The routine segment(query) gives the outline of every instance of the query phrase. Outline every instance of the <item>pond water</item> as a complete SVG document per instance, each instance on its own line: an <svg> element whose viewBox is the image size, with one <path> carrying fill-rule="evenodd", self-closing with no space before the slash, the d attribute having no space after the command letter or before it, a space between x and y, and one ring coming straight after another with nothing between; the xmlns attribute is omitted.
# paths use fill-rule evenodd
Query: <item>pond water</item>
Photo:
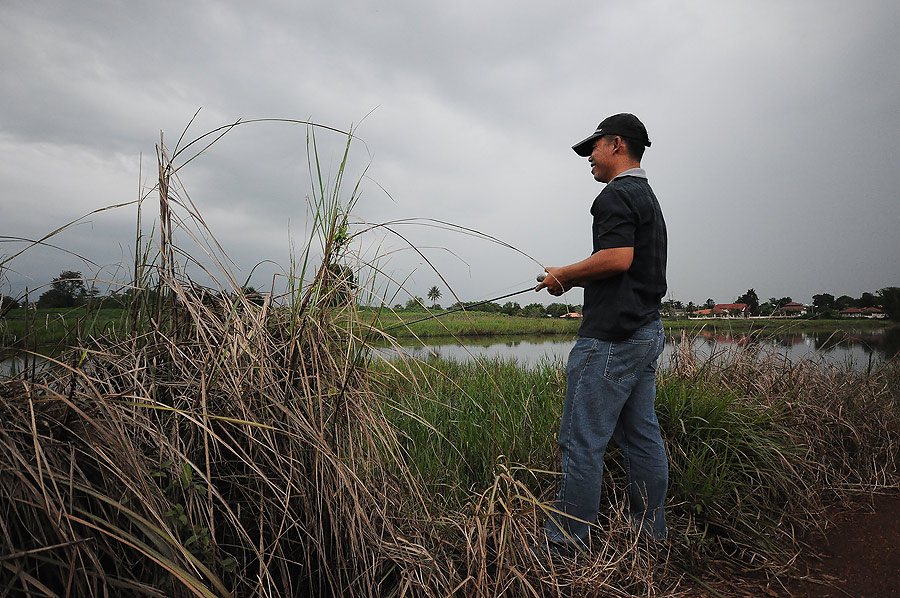
<svg viewBox="0 0 900 598"><path fill-rule="evenodd" d="M27 370L29 372L33 371L40 372L49 363L45 358L28 355L20 354L0 359L0 379L16 376Z"/></svg>
<svg viewBox="0 0 900 598"><path fill-rule="evenodd" d="M838 366L865 370L876 366L900 352L900 328L887 328L863 331L841 331L758 334L706 331L689 335L689 341L699 357L717 356L740 347L753 346L764 355L774 354L792 361L803 360L816 360ZM428 338L425 346L408 343L399 348L379 348L376 352L388 359L399 358L399 350L409 356L422 359L432 356L465 362L479 357L513 359L527 366L534 366L545 361L564 363L574 343L575 336L495 336L478 338L462 337L462 344L451 337ZM670 362L678 344L684 341L682 331L667 331L667 343L660 361L663 368Z"/></svg>
<svg viewBox="0 0 900 598"><path fill-rule="evenodd" d="M795 361L804 359L817 360L833 365L865 371L900 353L900 326L862 331L840 331L757 334L704 331L689 336L692 347L701 358L719 355L744 346L754 346L764 355L773 354ZM480 357L514 359L521 364L532 367L546 361L564 363L574 343L575 337L571 335L551 335L529 336L518 335L514 336L462 337L462 344L451 337L426 338L428 345L413 345L411 338L399 348L404 354L421 360L433 356L464 362ZM0 360L0 378L17 374L25 368L31 368L34 358L20 355ZM684 341L683 332L677 331L666 331L667 341L660 363L664 367L670 362L678 344ZM384 347L374 350L387 359L399 358L398 349ZM45 359L37 358L37 369L46 366Z"/></svg>

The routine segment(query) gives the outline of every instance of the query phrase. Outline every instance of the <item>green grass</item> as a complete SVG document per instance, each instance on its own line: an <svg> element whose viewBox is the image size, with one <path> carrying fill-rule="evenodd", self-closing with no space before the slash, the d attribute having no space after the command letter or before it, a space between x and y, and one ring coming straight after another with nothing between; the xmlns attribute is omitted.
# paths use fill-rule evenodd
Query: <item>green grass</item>
<svg viewBox="0 0 900 598"><path fill-rule="evenodd" d="M745 546L765 551L770 543L782 542L778 525L794 510L800 512L812 499L800 481L795 478L794 469L802 466L803 448L794 444L781 419L785 406L766 407L713 381L664 375L658 388L657 411L670 456L669 518L673 533L677 535L695 552L694 557L703 558Z"/></svg>
<svg viewBox="0 0 900 598"><path fill-rule="evenodd" d="M531 318L510 316L503 314L489 314L481 312L459 312L413 324L407 327L398 325L428 316L428 311L403 311L395 313L384 311L374 323L377 328L387 329L387 334L398 338L416 336L422 337L445 336L521 335L530 334L576 334L582 320L569 320L558 318Z"/></svg>
<svg viewBox="0 0 900 598"><path fill-rule="evenodd" d="M27 311L23 308L12 310L0 321L0 346L9 349L45 349L54 347L63 348L76 345L89 336L102 336L114 330L122 322L123 308L89 309L85 307L77 308L56 308Z"/></svg>
<svg viewBox="0 0 900 598"><path fill-rule="evenodd" d="M69 346L90 335L100 336L121 324L123 312L121 308L90 309L82 307L74 308L41 309L27 314L25 309L11 310L0 322L0 346L12 348L40 348ZM397 338L459 337L569 334L576 335L581 321L556 318L528 318L478 312L460 312L410 325L393 328L386 333ZM859 319L847 320L741 320L677 320L665 319L666 330L682 330L690 334L703 330L725 330L738 332L761 333L806 332L844 330L866 330L898 326L891 321ZM395 313L385 310L377 318L372 310L363 310L360 315L363 320L383 329L428 316L425 310L403 310Z"/></svg>
<svg viewBox="0 0 900 598"><path fill-rule="evenodd" d="M559 318L531 318L479 312L457 312L411 325L396 327L404 321L409 322L430 315L425 310L403 310L396 312L385 310L376 318L373 312L366 310L361 315L366 321L373 321L376 328L389 329L387 333L398 338L414 336L425 337L442 336L518 335L523 334L577 334L581 319L568 320ZM663 323L668 330L682 330L690 334L703 330L725 330L741 332L801 332L847 330L868 330L896 326L897 324L888 320L848 319L815 320L803 319L755 319L705 320L670 319L666 318Z"/></svg>
<svg viewBox="0 0 900 598"><path fill-rule="evenodd" d="M883 319L805 319L801 318L759 319L677 319L663 318L664 324L668 330L683 330L690 333L696 332L702 329L723 330L730 330L744 332L762 331L773 332L803 332L845 330L869 330L897 326L896 322Z"/></svg>
<svg viewBox="0 0 900 598"><path fill-rule="evenodd" d="M668 509L672 539L682 549L683 566L701 571L716 559L780 563L788 559L799 534L820 524L818 513L823 502L857 487L899 483L894 452L900 442L900 409L897 405L900 364L896 359L875 375L867 376L838 369L828 370L810 363L790 366L757 358L749 352L732 356L728 363L679 361L682 365L660 372L656 407L669 453L671 470ZM442 508L451 511L490 487L502 467L519 466L530 472L519 480L528 494L550 502L556 490L558 465L557 430L565 392L564 367L557 362L530 369L505 359L479 360L463 364L434 358L397 365L406 376L381 374L388 416L400 433L412 467L423 477L429 494L441 498ZM613 441L607 455L605 509L614 513L625 482L620 456ZM855 453L843 454L839 448L852 441ZM862 438L870 438L871 446L860 446Z"/></svg>
<svg viewBox="0 0 900 598"><path fill-rule="evenodd" d="M564 375L558 364L547 362L535 368L525 368L510 360L478 360L465 364L439 359L430 359L425 362L406 363L405 376L396 376L386 364L381 365L385 402L388 416L397 428L415 469L432 488L436 495L444 498L447 506L457 506L471 497L471 492L488 487L496 474L496 467L499 462L542 470L554 469L556 431L561 413L565 384Z"/></svg>

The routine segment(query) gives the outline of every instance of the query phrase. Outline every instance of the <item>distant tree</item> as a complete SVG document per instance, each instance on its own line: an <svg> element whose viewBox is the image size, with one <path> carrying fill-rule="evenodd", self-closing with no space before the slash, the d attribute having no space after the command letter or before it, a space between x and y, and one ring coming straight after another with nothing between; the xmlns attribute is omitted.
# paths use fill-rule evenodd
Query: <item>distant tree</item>
<svg viewBox="0 0 900 598"><path fill-rule="evenodd" d="M774 304L776 308L780 308L788 304L793 302L793 299L791 297L787 296L788 297L783 297L775 301Z"/></svg>
<svg viewBox="0 0 900 598"><path fill-rule="evenodd" d="M484 304L472 307L472 311L476 311L490 313L498 313L502 311L502 306L495 302L490 302Z"/></svg>
<svg viewBox="0 0 900 598"><path fill-rule="evenodd" d="M692 302L694 301L689 301L686 307L686 310L689 315L694 313L697 309L697 306Z"/></svg>
<svg viewBox="0 0 900 598"><path fill-rule="evenodd" d="M839 310L843 310L848 308L854 306L856 300L851 297L846 295L842 295L835 300L834 309Z"/></svg>
<svg viewBox="0 0 900 598"><path fill-rule="evenodd" d="M752 287L747 292L736 299L735 303L742 303L747 305L751 315L759 315L760 304L758 296L756 292Z"/></svg>
<svg viewBox="0 0 900 598"><path fill-rule="evenodd" d="M502 313L507 315L514 316L519 315L521 308L519 304L520 303L508 301L503 305L502 309Z"/></svg>
<svg viewBox="0 0 900 598"><path fill-rule="evenodd" d="M813 304L817 311L831 310L835 309L836 303L835 297L832 294L824 293L813 295Z"/></svg>
<svg viewBox="0 0 900 598"><path fill-rule="evenodd" d="M40 296L38 300L38 308L72 307L82 305L86 302L88 295L81 272L71 271L62 271L51 283L51 288Z"/></svg>
<svg viewBox="0 0 900 598"><path fill-rule="evenodd" d="M711 309L715 307L716 303L712 298L708 298L705 303L705 307L708 309Z"/></svg>
<svg viewBox="0 0 900 598"><path fill-rule="evenodd" d="M663 315L670 316L674 316L674 305L672 300L667 300L660 303L659 310Z"/></svg>
<svg viewBox="0 0 900 598"><path fill-rule="evenodd" d="M876 296L873 294L868 292L864 292L861 296L856 302L856 306L860 308L873 307L877 306L878 302Z"/></svg>
<svg viewBox="0 0 900 598"><path fill-rule="evenodd" d="M520 313L520 315L527 317L540 317L545 316L545 310L543 305L539 303L532 303L523 307Z"/></svg>
<svg viewBox="0 0 900 598"><path fill-rule="evenodd" d="M99 308L122 308L126 306L126 296L123 294L114 293L106 296L98 297L96 305Z"/></svg>
<svg viewBox="0 0 900 598"><path fill-rule="evenodd" d="M676 312L684 309L684 306L682 302L676 300L670 299L663 302L660 307L661 312L672 317L677 316Z"/></svg>
<svg viewBox="0 0 900 598"><path fill-rule="evenodd" d="M442 295L441 290L436 286L432 286L430 290L428 291L427 295L430 301L431 300L434 305L437 301Z"/></svg>
<svg viewBox="0 0 900 598"><path fill-rule="evenodd" d="M883 309L892 320L900 320L900 287L886 287L878 290L878 296Z"/></svg>
<svg viewBox="0 0 900 598"><path fill-rule="evenodd" d="M424 300L420 297L416 296L407 300L405 305L405 309L410 310L415 310L420 309L424 304Z"/></svg>
<svg viewBox="0 0 900 598"><path fill-rule="evenodd" d="M10 296L0 295L0 315L1 315L12 309L16 309L21 307L21 303L16 299Z"/></svg>
<svg viewBox="0 0 900 598"><path fill-rule="evenodd" d="M545 308L545 313L553 317L559 317L574 310L569 307L569 305L561 303L552 303Z"/></svg>

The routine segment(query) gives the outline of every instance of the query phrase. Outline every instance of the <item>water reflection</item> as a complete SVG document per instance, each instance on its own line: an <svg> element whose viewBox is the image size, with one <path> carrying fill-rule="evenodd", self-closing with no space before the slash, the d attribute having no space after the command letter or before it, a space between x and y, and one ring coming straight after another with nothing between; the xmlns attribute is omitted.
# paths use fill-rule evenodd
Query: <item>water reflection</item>
<svg viewBox="0 0 900 598"><path fill-rule="evenodd" d="M17 377L24 373L40 373L44 371L49 363L44 357L19 354L0 359L0 379Z"/></svg>
<svg viewBox="0 0 900 598"><path fill-rule="evenodd" d="M678 344L689 340L698 357L705 358L738 348L762 355L772 354L794 361L806 359L823 361L831 364L862 369L870 368L900 353L900 327L862 331L784 332L777 333L709 331L690 333L687 337L680 331L667 332L667 343L660 361L663 366L669 364ZM437 357L465 362L477 357L513 359L526 366L534 366L545 361L564 363L575 339L572 335L463 338L463 345L451 337L430 338L427 346L402 346L402 354L420 359ZM397 349L384 348L376 350L386 358L398 358Z"/></svg>
<svg viewBox="0 0 900 598"><path fill-rule="evenodd" d="M774 354L795 361L803 359L819 359L831 364L866 370L900 353L900 326L862 331L857 330L837 331L760 333L732 332L706 330L686 336L698 357L705 358L738 348L762 355ZM478 357L512 359L527 367L533 367L543 362L564 363L575 341L574 335L549 335L527 336L511 336L465 337L462 345L452 337L429 338L426 346L401 346L402 354L419 359L437 357L465 362ZM20 355L0 360L0 379L14 377L32 366L33 358ZM669 331L661 362L663 368L670 363L678 345L686 340L682 331ZM395 359L399 357L397 349L380 348L374 350L384 358ZM45 360L37 358L37 370L43 369Z"/></svg>

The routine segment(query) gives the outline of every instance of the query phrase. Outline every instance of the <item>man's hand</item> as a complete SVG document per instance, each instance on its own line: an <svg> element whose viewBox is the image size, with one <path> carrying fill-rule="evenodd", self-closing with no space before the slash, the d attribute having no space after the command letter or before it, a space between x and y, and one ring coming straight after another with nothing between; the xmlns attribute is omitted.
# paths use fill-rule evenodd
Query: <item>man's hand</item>
<svg viewBox="0 0 900 598"><path fill-rule="evenodd" d="M581 286L590 281L604 279L627 271L632 266L634 247L621 247L600 250L580 262L563 267L548 267L544 270L547 272L546 278L535 288L535 292L546 288L551 295L559 296L574 286Z"/></svg>
<svg viewBox="0 0 900 598"><path fill-rule="evenodd" d="M553 267L547 267L545 270L547 274L543 281L540 282L535 289L536 292L546 288L551 295L560 296L575 285L566 278L565 268Z"/></svg>

